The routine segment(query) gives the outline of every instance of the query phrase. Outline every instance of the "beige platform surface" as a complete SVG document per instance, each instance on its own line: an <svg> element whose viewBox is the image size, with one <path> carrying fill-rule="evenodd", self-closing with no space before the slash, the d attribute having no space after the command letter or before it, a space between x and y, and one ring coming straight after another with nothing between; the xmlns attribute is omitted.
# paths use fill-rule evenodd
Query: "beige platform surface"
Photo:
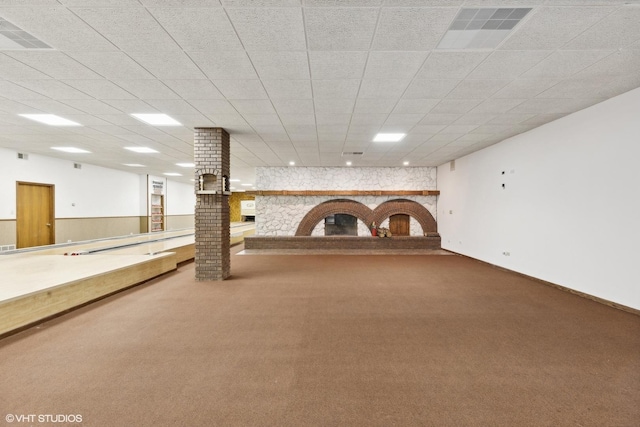
<svg viewBox="0 0 640 427"><path fill-rule="evenodd" d="M33 294L47 289L51 289L84 279L133 266L150 260L174 255L170 253L164 253L155 255L115 255L99 254L78 256L45 255L26 257L0 257L0 272L2 279L2 284L0 288L0 303Z"/></svg>

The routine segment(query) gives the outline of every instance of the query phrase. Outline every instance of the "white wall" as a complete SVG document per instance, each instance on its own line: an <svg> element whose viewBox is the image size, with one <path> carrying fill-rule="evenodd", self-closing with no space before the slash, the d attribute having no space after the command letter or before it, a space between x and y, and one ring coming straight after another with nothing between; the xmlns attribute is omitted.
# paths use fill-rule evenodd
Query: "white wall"
<svg viewBox="0 0 640 427"><path fill-rule="evenodd" d="M194 215L195 211L196 198L193 184L188 184L180 183L168 180L167 183L167 198L166 215Z"/></svg>
<svg viewBox="0 0 640 427"><path fill-rule="evenodd" d="M140 179L137 174L114 170L82 163L82 169L74 169L72 161L57 159L33 154L29 154L28 160L18 160L16 151L0 148L0 219L16 219L16 181L55 184L55 218L64 218L130 216L146 215L146 212L141 212L138 201L140 196Z"/></svg>
<svg viewBox="0 0 640 427"><path fill-rule="evenodd" d="M636 266L640 258L640 166L640 88L525 133L455 161L455 171L450 171L450 163L438 167L439 211L438 225L443 248L636 309L640 309L640 278Z"/></svg>

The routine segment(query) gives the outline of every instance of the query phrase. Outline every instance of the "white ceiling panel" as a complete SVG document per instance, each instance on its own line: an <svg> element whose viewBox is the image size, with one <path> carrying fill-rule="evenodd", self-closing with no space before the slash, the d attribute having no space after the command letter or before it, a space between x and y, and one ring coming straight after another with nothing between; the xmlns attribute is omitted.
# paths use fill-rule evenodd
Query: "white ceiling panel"
<svg viewBox="0 0 640 427"><path fill-rule="evenodd" d="M311 76L314 79L332 80L347 79L355 79L362 78L367 60L368 56L367 52L361 51L308 51Z"/></svg>
<svg viewBox="0 0 640 427"><path fill-rule="evenodd" d="M89 114L96 115L100 115L104 114L108 115L121 113L120 111L107 104L98 100L65 100L65 104L71 107ZM80 122L84 125L89 125L89 121L84 120ZM70 121L74 119L67 117ZM104 120L98 120L101 122Z"/></svg>
<svg viewBox="0 0 640 427"><path fill-rule="evenodd" d="M242 45L224 10L216 7L210 8L199 7L195 8L183 8L169 7L167 8L156 8L150 9L151 13L176 42L186 51L218 51L243 50Z"/></svg>
<svg viewBox="0 0 640 427"><path fill-rule="evenodd" d="M564 49L580 49L584 50L601 49L616 49L628 46L640 40L640 11L638 4L624 6L600 21L565 45Z"/></svg>
<svg viewBox="0 0 640 427"><path fill-rule="evenodd" d="M160 80L118 80L113 82L131 94L141 99L179 99L180 97L170 89ZM107 100L111 98L103 98Z"/></svg>
<svg viewBox="0 0 640 427"><path fill-rule="evenodd" d="M505 113L523 102L527 101L527 99L487 99L480 104L471 111L472 114L498 114Z"/></svg>
<svg viewBox="0 0 640 427"><path fill-rule="evenodd" d="M294 80L301 79L310 79L308 59L305 51L279 51L273 52L257 51L250 54L251 61L261 79L290 79Z"/></svg>
<svg viewBox="0 0 640 427"><path fill-rule="evenodd" d="M453 123L460 118L461 114L456 114L438 113L440 114L432 113L428 113L420 122L421 125L448 125Z"/></svg>
<svg viewBox="0 0 640 427"><path fill-rule="evenodd" d="M206 77L194 63L191 58L181 51L161 52L156 52L152 53L145 51L140 52L136 51L132 51L127 53L134 60L154 76L160 79L206 79Z"/></svg>
<svg viewBox="0 0 640 427"><path fill-rule="evenodd" d="M374 50L427 51L435 48L457 13L458 8L382 8L380 20L373 45Z"/></svg>
<svg viewBox="0 0 640 427"><path fill-rule="evenodd" d="M530 69L542 61L552 53L550 51L538 50L533 51L496 51L491 54L470 73L468 77L474 79L500 79L517 78Z"/></svg>
<svg viewBox="0 0 640 427"><path fill-rule="evenodd" d="M179 80L163 79L164 84L181 97L186 100L223 100L224 96L219 91L209 80Z"/></svg>
<svg viewBox="0 0 640 427"><path fill-rule="evenodd" d="M613 53L612 51L591 50L589 51L559 51L555 52L538 64L522 75L523 78L561 78L568 77L592 65L603 58Z"/></svg>
<svg viewBox="0 0 640 427"><path fill-rule="evenodd" d="M587 99L546 99L539 98L528 100L510 110L511 113L520 114L536 113L543 114L566 113L576 111L599 102L601 100Z"/></svg>
<svg viewBox="0 0 640 427"><path fill-rule="evenodd" d="M495 98L521 98L523 97L532 98L543 92L547 89L553 86L559 82L559 80L545 79L516 79L511 81L511 82L492 96Z"/></svg>
<svg viewBox="0 0 640 427"><path fill-rule="evenodd" d="M305 35L301 8L228 8L227 12L245 49L249 51L263 51L306 50Z"/></svg>
<svg viewBox="0 0 640 427"><path fill-rule="evenodd" d="M172 115L186 114L188 115L199 114L199 112L190 105L190 104L183 100L175 100L153 99L147 99L147 102L153 107L167 114Z"/></svg>
<svg viewBox="0 0 640 427"><path fill-rule="evenodd" d="M378 8L305 8L305 23L309 50L331 51L368 50L371 45L379 12Z"/></svg>
<svg viewBox="0 0 640 427"><path fill-rule="evenodd" d="M212 82L226 98L230 100L237 99L268 99L268 96L261 83L259 80L216 80Z"/></svg>
<svg viewBox="0 0 640 427"><path fill-rule="evenodd" d="M314 114L314 104L312 99L272 99L272 103L276 110L278 114Z"/></svg>
<svg viewBox="0 0 640 427"><path fill-rule="evenodd" d="M316 96L314 100L315 110L317 114L352 114L355 104L355 99L334 99L330 98L324 99L320 99Z"/></svg>
<svg viewBox="0 0 640 427"><path fill-rule="evenodd" d="M158 113L157 109L156 109L146 102L142 100L104 100L105 103L110 105L126 114L141 113Z"/></svg>
<svg viewBox="0 0 640 427"><path fill-rule="evenodd" d="M2 53L0 53L0 78L8 80L31 79L50 79L51 77L46 74L39 71L28 65L18 61L13 58Z"/></svg>
<svg viewBox="0 0 640 427"><path fill-rule="evenodd" d="M109 80L102 79L100 80L62 80L62 82L92 97L103 100L114 99L135 99L136 96Z"/></svg>
<svg viewBox="0 0 640 427"><path fill-rule="evenodd" d="M90 99L90 96L58 80L22 80L14 79L13 81L17 84L30 90L46 96L53 99L59 99L63 100L70 99Z"/></svg>
<svg viewBox="0 0 640 427"><path fill-rule="evenodd" d="M433 107L439 103L440 99L400 99L396 105L393 111L394 114L421 114L423 115L429 112Z"/></svg>
<svg viewBox="0 0 640 427"><path fill-rule="evenodd" d="M276 111L269 100L234 100L230 102L236 110L242 115L265 114L270 114L275 115Z"/></svg>
<svg viewBox="0 0 640 427"><path fill-rule="evenodd" d="M408 52L392 51L390 52L371 52L366 67L364 77L366 79L409 79L413 78L424 62L428 54L427 52Z"/></svg>
<svg viewBox="0 0 640 427"><path fill-rule="evenodd" d="M444 52L432 51L422 67L416 76L417 79L461 79L465 77L480 63L489 55L489 52L468 51L460 52Z"/></svg>
<svg viewBox="0 0 640 427"><path fill-rule="evenodd" d="M314 98L319 99L325 98L330 99L347 99L356 98L360 84L360 80L313 80L312 83L314 95Z"/></svg>
<svg viewBox="0 0 640 427"><path fill-rule="evenodd" d="M268 94L271 99L295 99L299 100L306 99L312 99L311 80L283 80L262 80L264 86Z"/></svg>
<svg viewBox="0 0 640 427"><path fill-rule="evenodd" d="M359 98L356 102L354 114L389 114L393 109L395 107L396 101L395 99L363 99Z"/></svg>
<svg viewBox="0 0 640 427"><path fill-rule="evenodd" d="M210 80L227 79L258 79L258 76L247 54L243 51L231 51L227 52L216 52L215 54L210 52L191 52L189 55L197 65L206 75Z"/></svg>
<svg viewBox="0 0 640 427"><path fill-rule="evenodd" d="M12 100L31 99L40 99L47 98L43 95L8 81L0 80L0 97L8 98Z"/></svg>
<svg viewBox="0 0 640 427"><path fill-rule="evenodd" d="M222 100L214 99L212 100L190 100L189 103L195 108L201 112L206 115L228 115L237 114L237 112L233 105L229 102L223 99Z"/></svg>
<svg viewBox="0 0 640 427"><path fill-rule="evenodd" d="M409 86L406 92L402 97L406 99L437 99L446 97L461 81L456 79L430 79L426 80L414 80Z"/></svg>
<svg viewBox="0 0 640 427"><path fill-rule="evenodd" d="M429 114L458 114L462 115L468 112L483 101L480 99L443 99L435 106L430 110Z"/></svg>
<svg viewBox="0 0 640 427"><path fill-rule="evenodd" d="M510 80L484 79L481 80L477 79L466 79L459 83L452 91L447 94L447 98L458 99L485 99L490 97L503 87L509 84Z"/></svg>
<svg viewBox="0 0 640 427"><path fill-rule="evenodd" d="M153 79L155 77L123 52L70 52L69 56L101 76L110 79ZM74 79L78 79L78 76L73 76Z"/></svg>
<svg viewBox="0 0 640 427"><path fill-rule="evenodd" d="M399 99L402 95L412 80L382 79L363 79L358 94L358 98L371 98L380 99L384 98L395 99Z"/></svg>
<svg viewBox="0 0 640 427"><path fill-rule="evenodd" d="M22 63L26 64L35 69L40 71L45 74L56 79L101 79L103 77L63 53L55 51L44 51L35 50L31 51L11 51L4 53Z"/></svg>

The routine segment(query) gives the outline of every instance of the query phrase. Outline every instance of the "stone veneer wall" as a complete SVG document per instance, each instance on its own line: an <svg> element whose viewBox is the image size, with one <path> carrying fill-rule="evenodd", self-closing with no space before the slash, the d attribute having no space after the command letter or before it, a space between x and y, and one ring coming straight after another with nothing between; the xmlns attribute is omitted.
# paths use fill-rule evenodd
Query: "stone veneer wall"
<svg viewBox="0 0 640 427"><path fill-rule="evenodd" d="M256 171L256 190L359 190L368 191L419 190L436 190L436 176L437 168L429 167L385 168L299 167L258 167ZM422 204L437 221L437 196L388 196L256 196L256 235L271 236L294 236L302 218L313 208L319 204L334 199L348 199L360 202L372 209L384 202L396 199L407 199ZM411 218L410 231L412 236L422 236L422 230L418 222ZM367 225L358 220L358 236L366 236L371 234ZM311 235L324 236L324 223L320 222ZM388 227L388 219L378 226Z"/></svg>

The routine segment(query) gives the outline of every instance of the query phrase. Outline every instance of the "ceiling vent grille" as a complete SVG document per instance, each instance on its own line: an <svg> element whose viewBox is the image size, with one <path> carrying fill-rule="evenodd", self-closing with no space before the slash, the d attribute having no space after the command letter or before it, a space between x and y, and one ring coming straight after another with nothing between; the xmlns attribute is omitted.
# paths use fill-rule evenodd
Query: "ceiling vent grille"
<svg viewBox="0 0 640 427"><path fill-rule="evenodd" d="M494 49L507 37L515 27L532 9L528 8L462 8L436 48L441 49Z"/></svg>
<svg viewBox="0 0 640 427"><path fill-rule="evenodd" d="M346 152L342 152L342 156L359 156L363 155L363 152L359 151L355 151L351 152L345 151Z"/></svg>
<svg viewBox="0 0 640 427"><path fill-rule="evenodd" d="M35 49L51 49L53 48L29 33L25 31L1 17L0 18L0 50L12 50Z"/></svg>

